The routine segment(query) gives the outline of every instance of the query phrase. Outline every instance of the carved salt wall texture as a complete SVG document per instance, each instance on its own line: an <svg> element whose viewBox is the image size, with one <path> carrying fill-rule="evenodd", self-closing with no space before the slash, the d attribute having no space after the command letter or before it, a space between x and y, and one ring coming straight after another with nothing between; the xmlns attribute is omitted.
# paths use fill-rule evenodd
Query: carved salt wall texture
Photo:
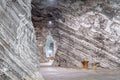
<svg viewBox="0 0 120 80"><path fill-rule="evenodd" d="M54 36L54 37L58 42L58 50L61 57L61 66L66 67L71 67L78 68L82 67L81 61L86 60L88 60L90 65L90 67L92 67L91 65L96 62L100 64L99 67L105 68L109 68L111 69L120 67L120 20L120 15L118 15L118 13L111 18L107 16L103 13L93 11L87 12L85 14L78 16L74 16L70 14L64 14L65 19L65 23L58 21L59 26L52 32ZM57 58L58 56L56 54L56 60L53 65L57 65Z"/></svg>
<svg viewBox="0 0 120 80"><path fill-rule="evenodd" d="M97 62L99 62L101 67L110 68L116 68L120 66L119 63L119 57L120 59L119 51L120 53L119 46L119 34L120 8L120 1L118 0L60 0L56 1L55 5L48 4L49 1L45 0L34 0L33 3L34 12L35 14L33 15L40 17L39 20L44 20L46 15L49 20L51 16L56 22L58 22L57 27L54 29L53 29L52 33L55 39L57 40L58 44L58 49L61 55L61 66L68 67L81 67L81 61L85 59L90 61L90 64ZM56 62L58 61L56 60L55 62L54 64L58 64ZM57 57L56 55L56 59L58 58Z"/></svg>
<svg viewBox="0 0 120 80"><path fill-rule="evenodd" d="M36 12L32 12L32 20L33 24L35 28L36 37L38 49L40 53L39 57L41 58L39 59L41 63L46 62L49 60L46 58L45 51L44 50L47 36L48 35L50 30L45 26L47 26L47 22L45 20L41 21L41 17L35 16L33 14L34 13Z"/></svg>
<svg viewBox="0 0 120 80"><path fill-rule="evenodd" d="M49 30L48 29L44 27L41 29L38 27L39 28L35 28L35 30L37 38L37 43L38 49L40 53L40 59L39 59L41 63L46 62L49 60L46 58L45 51L44 52L46 40ZM40 23L40 25L41 25L41 24Z"/></svg>
<svg viewBox="0 0 120 80"><path fill-rule="evenodd" d="M0 0L0 80L43 80L43 79L40 73L38 55L39 55L38 52L36 45L34 29L31 20L31 0Z"/></svg>

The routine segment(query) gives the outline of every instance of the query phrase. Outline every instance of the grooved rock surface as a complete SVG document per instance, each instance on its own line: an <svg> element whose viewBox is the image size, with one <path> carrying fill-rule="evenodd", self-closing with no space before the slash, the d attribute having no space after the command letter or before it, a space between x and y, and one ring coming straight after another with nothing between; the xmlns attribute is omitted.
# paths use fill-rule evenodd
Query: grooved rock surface
<svg viewBox="0 0 120 80"><path fill-rule="evenodd" d="M87 60L88 62L89 60L90 67L95 63L99 63L99 67L105 68L109 68L111 69L120 67L120 52L119 54L120 46L120 25L118 20L114 19L115 17L111 20L106 16L103 14L96 12L90 11L92 12L88 12L81 16L77 16L77 17L70 15L68 16L67 14L66 19L67 19L65 23L58 23L59 25L54 31L53 29L53 34L56 39L58 43L58 49L59 53L61 56L61 66L68 67L78 67L78 68L82 67L81 61ZM56 56L56 60L57 62L57 58ZM57 63L58 62L54 63L57 64Z"/></svg>
<svg viewBox="0 0 120 80"><path fill-rule="evenodd" d="M49 34L49 29L48 28L46 28L46 26L44 25L44 23L41 22L39 22L39 20L38 21L35 21L36 20L36 18L34 18L35 20L33 20L33 24L35 26L36 40L37 40L37 46L40 53L40 56L39 57L41 57L39 59L41 63L46 62L49 60L46 58L46 54L45 54L45 43L46 43L47 36ZM32 17L33 18L33 17Z"/></svg>
<svg viewBox="0 0 120 80"><path fill-rule="evenodd" d="M35 34L33 26L31 20L31 0L0 0L0 80L43 80L42 76L41 76L39 63L38 56L39 55L38 52L35 39Z"/></svg>
<svg viewBox="0 0 120 80"><path fill-rule="evenodd" d="M98 63L99 67L112 69L115 68L120 68L120 1L118 0L56 0L33 0L32 3L33 11L33 15L37 17L36 20L43 21L44 21L47 16L47 20L53 20L56 25L55 26L51 31L54 38L57 42L58 47L58 51L60 55L60 66L65 67L69 67L78 68L82 67L81 61L88 60L91 68L93 64ZM57 67L58 63L57 62L59 57L56 54L56 58L54 63ZM46 24L47 23L43 24L46 25Z"/></svg>

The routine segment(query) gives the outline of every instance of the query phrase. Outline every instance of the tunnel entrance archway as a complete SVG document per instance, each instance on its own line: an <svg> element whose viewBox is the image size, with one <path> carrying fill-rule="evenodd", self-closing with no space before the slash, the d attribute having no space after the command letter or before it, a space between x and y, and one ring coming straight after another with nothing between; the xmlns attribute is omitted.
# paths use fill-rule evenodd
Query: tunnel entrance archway
<svg viewBox="0 0 120 80"><path fill-rule="evenodd" d="M41 56L44 56L45 54L45 58L48 60L45 62L39 64L44 67L51 66L52 66L53 63L55 59L56 50L57 50L56 42L50 33L49 33L46 38L46 40L44 44L45 44L44 47L44 55Z"/></svg>
<svg viewBox="0 0 120 80"><path fill-rule="evenodd" d="M51 58L49 59L54 60L55 55L56 51L56 43L51 34L49 34L46 39L45 48L45 50L44 50L47 58Z"/></svg>

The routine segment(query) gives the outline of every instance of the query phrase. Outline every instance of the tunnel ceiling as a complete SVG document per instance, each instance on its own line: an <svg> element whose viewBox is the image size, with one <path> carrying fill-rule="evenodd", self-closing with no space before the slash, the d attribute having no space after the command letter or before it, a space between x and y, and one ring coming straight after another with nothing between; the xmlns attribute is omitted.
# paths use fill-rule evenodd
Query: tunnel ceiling
<svg viewBox="0 0 120 80"><path fill-rule="evenodd" d="M89 11L92 10L104 13L109 17L112 18L110 17L114 17L112 16L117 14L115 14L116 8L115 10L113 9L117 7L117 10L119 6L116 6L115 4L120 4L119 3L119 0L33 0L32 3L32 9L33 7L32 12L33 16L35 16L39 17L39 20L57 20L59 19L63 21L64 22L65 20L63 16L63 14L68 14L77 15L75 16L79 15L84 14L84 13ZM109 4L113 4L114 3L112 6Z"/></svg>

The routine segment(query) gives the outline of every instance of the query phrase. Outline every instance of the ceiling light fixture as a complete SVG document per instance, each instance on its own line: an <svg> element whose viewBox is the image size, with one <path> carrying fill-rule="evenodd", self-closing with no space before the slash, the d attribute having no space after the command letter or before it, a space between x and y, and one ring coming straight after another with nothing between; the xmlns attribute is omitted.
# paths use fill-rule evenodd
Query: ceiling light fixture
<svg viewBox="0 0 120 80"><path fill-rule="evenodd" d="M48 24L51 25L52 25L52 21L49 21Z"/></svg>
<svg viewBox="0 0 120 80"><path fill-rule="evenodd" d="M48 0L52 2L55 0Z"/></svg>

